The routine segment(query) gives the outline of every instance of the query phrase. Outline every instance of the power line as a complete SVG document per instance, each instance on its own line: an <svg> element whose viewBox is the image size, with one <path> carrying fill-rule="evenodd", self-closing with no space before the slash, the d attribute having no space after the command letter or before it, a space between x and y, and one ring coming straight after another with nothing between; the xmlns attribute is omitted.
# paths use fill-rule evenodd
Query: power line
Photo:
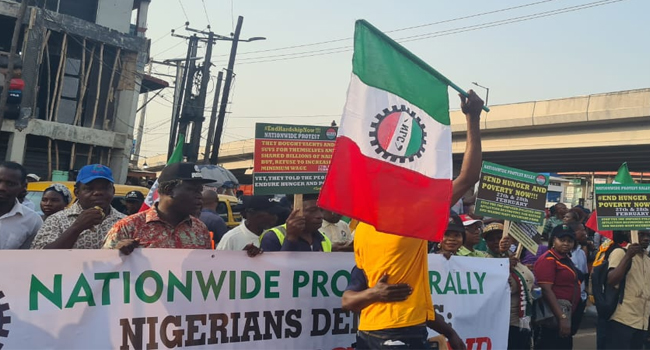
<svg viewBox="0 0 650 350"><path fill-rule="evenodd" d="M594 2L558 9L495 21L483 23L478 25L468 26L415 35L396 39L394 40L399 43L415 41L472 31L515 23L562 14L615 3L626 0L601 0ZM350 46L342 46L334 48L315 50L288 54L243 58L239 64L249 64L260 63L303 58L317 56L333 54L351 51L354 49Z"/></svg>
<svg viewBox="0 0 650 350"><path fill-rule="evenodd" d="M342 115L340 114L323 114L319 115L284 115L262 116L237 116L237 119L269 119L290 118L320 118L329 117L327 118L335 117L339 117Z"/></svg>
<svg viewBox="0 0 650 350"><path fill-rule="evenodd" d="M531 3L506 8L465 16L429 23L386 31L385 33L389 33L403 31L441 24L472 18L484 16L497 13L504 12L550 2L557 0L544 0ZM291 49L296 48L320 45L350 40L354 38L351 37L344 38L336 39L312 43L288 46L284 47L269 49L243 52L238 55L245 55L255 53L267 52ZM228 56L226 55L218 55L221 56Z"/></svg>
<svg viewBox="0 0 650 350"><path fill-rule="evenodd" d="M208 29L212 28L211 27L211 22L208 13L205 3L205 0L201 0L204 11L208 25Z"/></svg>
<svg viewBox="0 0 650 350"><path fill-rule="evenodd" d="M181 0L178 0L179 4L186 19L186 22L189 22L189 18L188 17L185 9L183 5Z"/></svg>

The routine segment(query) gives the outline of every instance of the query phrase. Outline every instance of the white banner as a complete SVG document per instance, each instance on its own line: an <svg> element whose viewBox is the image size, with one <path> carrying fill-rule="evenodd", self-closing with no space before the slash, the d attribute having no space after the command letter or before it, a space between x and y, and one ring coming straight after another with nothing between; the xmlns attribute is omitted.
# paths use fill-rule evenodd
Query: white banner
<svg viewBox="0 0 650 350"><path fill-rule="evenodd" d="M157 349L172 348L273 349L277 348L330 349L348 348L355 340L357 321L353 314L342 310L340 297L347 284L354 257L349 253L267 253L251 259L242 252L223 252L191 250L144 249L135 251L131 256L120 256L117 251L106 250L40 251L3 251L0 255L0 349ZM430 279L436 308L467 342L469 349L506 349L509 311L508 260L453 257L450 261L430 255Z"/></svg>

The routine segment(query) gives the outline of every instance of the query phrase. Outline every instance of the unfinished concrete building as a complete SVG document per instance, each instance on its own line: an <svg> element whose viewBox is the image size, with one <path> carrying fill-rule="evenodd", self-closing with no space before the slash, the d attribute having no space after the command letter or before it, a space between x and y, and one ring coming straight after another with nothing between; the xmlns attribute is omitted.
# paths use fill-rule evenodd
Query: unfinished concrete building
<svg viewBox="0 0 650 350"><path fill-rule="evenodd" d="M20 115L16 120L4 120L0 134L0 158L22 163L31 173L35 173L45 179L51 179L54 173L59 178L68 174L73 177L75 171L87 164L100 163L110 166L117 181L125 182L132 145L135 116L140 92L162 88L161 81L144 76L144 65L148 58L148 40L144 38L149 0L41 0L31 3L24 17L19 46L22 63L22 78L25 84ZM0 0L0 54L8 53L20 3L7 0Z"/></svg>

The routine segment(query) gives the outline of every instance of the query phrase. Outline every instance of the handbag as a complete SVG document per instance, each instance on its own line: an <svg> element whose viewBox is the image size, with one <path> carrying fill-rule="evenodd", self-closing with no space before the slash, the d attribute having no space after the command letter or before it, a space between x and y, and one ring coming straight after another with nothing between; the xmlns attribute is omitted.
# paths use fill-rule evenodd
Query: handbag
<svg viewBox="0 0 650 350"><path fill-rule="evenodd" d="M555 329L560 328L556 318L551 309L545 301L541 298L534 301L533 310L532 321L534 325L541 326L547 328L551 328ZM558 303L563 314L567 315L567 318L570 324L571 322L572 308L572 304L570 301L563 299L557 299Z"/></svg>

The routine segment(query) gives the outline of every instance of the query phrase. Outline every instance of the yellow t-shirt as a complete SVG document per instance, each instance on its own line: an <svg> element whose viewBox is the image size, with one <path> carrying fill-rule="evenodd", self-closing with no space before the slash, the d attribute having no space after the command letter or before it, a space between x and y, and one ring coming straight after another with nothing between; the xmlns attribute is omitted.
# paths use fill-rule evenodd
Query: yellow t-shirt
<svg viewBox="0 0 650 350"><path fill-rule="evenodd" d="M368 281L368 287L373 287L384 273L388 273L388 283L392 284L401 283L408 283L413 289L413 293L403 302L375 303L362 310L360 318L359 330L369 331L412 326L423 324L428 320L433 320L435 316L429 283L428 272L427 241L420 239L399 236L376 231L374 227L361 222L356 229L354 249L357 268L364 270Z"/></svg>

